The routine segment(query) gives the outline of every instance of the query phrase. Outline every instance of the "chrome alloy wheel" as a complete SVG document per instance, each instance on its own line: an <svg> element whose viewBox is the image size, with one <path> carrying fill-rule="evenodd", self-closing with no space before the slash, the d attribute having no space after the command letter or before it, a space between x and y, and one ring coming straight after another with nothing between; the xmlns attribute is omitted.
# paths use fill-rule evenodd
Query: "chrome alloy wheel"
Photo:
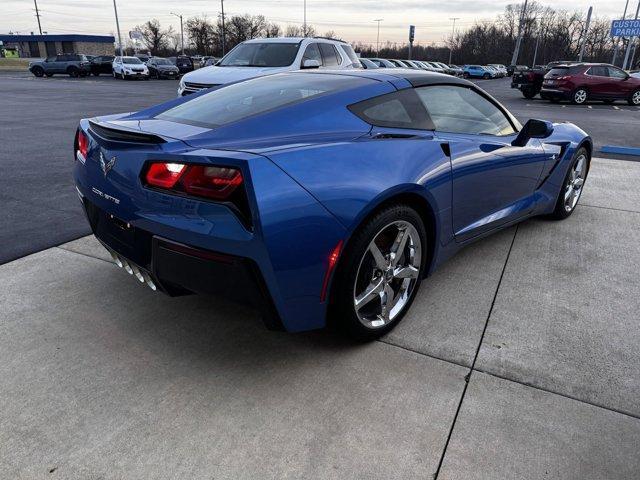
<svg viewBox="0 0 640 480"><path fill-rule="evenodd" d="M569 174L564 191L564 207L567 212L573 211L580 197L586 177L587 171L587 157L582 153L576 160L574 165Z"/></svg>
<svg viewBox="0 0 640 480"><path fill-rule="evenodd" d="M579 89L574 95L574 97L575 103L579 104L583 104L587 99L587 92L583 89Z"/></svg>
<svg viewBox="0 0 640 480"><path fill-rule="evenodd" d="M422 250L422 242L417 230L411 223L402 220L390 223L378 232L370 243L359 264L354 287L353 298L355 311L360 322L366 327L374 329L383 327L393 321L403 310L410 299L420 274Z"/></svg>
<svg viewBox="0 0 640 480"><path fill-rule="evenodd" d="M640 106L640 90L637 91L632 94L632 101L633 105L637 105Z"/></svg>

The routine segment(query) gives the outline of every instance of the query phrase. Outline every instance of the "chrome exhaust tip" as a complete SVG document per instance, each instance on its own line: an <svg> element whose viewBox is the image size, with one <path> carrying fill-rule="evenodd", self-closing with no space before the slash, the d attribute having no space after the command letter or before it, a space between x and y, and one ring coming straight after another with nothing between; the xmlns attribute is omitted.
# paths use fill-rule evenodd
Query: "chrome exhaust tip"
<svg viewBox="0 0 640 480"><path fill-rule="evenodd" d="M127 272L128 273L132 275L133 273L132 267L129 264L126 260L124 262L123 260L124 267Z"/></svg>
<svg viewBox="0 0 640 480"><path fill-rule="evenodd" d="M154 291L158 290L155 284L149 276L148 274L144 273L142 273L146 285Z"/></svg>
<svg viewBox="0 0 640 480"><path fill-rule="evenodd" d="M141 283L144 283L145 281L144 277L141 272L137 267L133 266L132 268L135 276Z"/></svg>

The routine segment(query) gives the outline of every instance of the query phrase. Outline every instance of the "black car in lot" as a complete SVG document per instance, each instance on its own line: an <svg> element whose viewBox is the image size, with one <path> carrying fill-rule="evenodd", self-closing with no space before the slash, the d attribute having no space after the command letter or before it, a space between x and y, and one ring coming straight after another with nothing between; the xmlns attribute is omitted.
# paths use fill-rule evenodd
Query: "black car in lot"
<svg viewBox="0 0 640 480"><path fill-rule="evenodd" d="M168 60L174 65L178 68L180 75L183 75L192 71L195 69L193 61L190 57L186 56L179 56L175 57L169 57Z"/></svg>
<svg viewBox="0 0 640 480"><path fill-rule="evenodd" d="M101 74L105 74L112 75L113 71L112 66L113 61L115 57L112 55L107 55L103 56L96 56L91 60L91 64L90 66L91 72L94 76L98 76Z"/></svg>
<svg viewBox="0 0 640 480"><path fill-rule="evenodd" d="M91 72L90 63L84 54L60 54L51 56L42 61L34 61L29 64L29 70L37 77L45 76L50 77L56 74L66 74L72 77L85 76Z"/></svg>
<svg viewBox="0 0 640 480"><path fill-rule="evenodd" d="M149 72L150 77L160 79L164 78L173 79L177 79L180 75L179 68L167 59L159 57L153 57L148 60L146 64Z"/></svg>

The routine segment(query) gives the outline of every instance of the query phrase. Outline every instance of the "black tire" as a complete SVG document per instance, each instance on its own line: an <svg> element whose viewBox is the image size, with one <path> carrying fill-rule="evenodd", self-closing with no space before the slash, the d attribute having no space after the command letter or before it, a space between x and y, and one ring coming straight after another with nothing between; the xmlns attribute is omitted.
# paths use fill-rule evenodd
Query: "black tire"
<svg viewBox="0 0 640 480"><path fill-rule="evenodd" d="M380 210L362 224L354 234L342 254L334 277L329 306L329 324L341 330L354 339L360 341L371 341L387 333L399 323L410 308L418 290L425 270L427 255L427 236L423 220L415 210L407 205L400 203L391 205ZM394 317L382 326L375 327L367 326L359 320L354 305L354 298L356 291L356 283L361 265L367 258L370 262L369 245L382 231L395 222L405 222L410 224L414 227L421 242L420 269L404 306ZM406 258L403 253L401 258Z"/></svg>
<svg viewBox="0 0 640 480"><path fill-rule="evenodd" d="M550 215L550 218L557 220L562 220L568 218L575 210L575 206L568 211L565 207L565 199L564 195L574 167L581 156L585 155L587 163L584 179L585 183L589 172L591 159L586 148L582 147L575 152L572 158L564 180L559 192L557 200L553 211ZM581 189L580 194L581 196L582 191Z"/></svg>
<svg viewBox="0 0 640 480"><path fill-rule="evenodd" d="M640 89L636 89L630 96L628 100L628 104L632 106L640 106Z"/></svg>
<svg viewBox="0 0 640 480"><path fill-rule="evenodd" d="M571 99L572 103L578 105L582 105L586 104L589 98L588 90L587 89L583 87L578 87L572 94Z"/></svg>
<svg viewBox="0 0 640 480"><path fill-rule="evenodd" d="M535 97L536 96L536 92L535 89L531 88L526 88L522 90L523 97L527 99L531 99Z"/></svg>
<svg viewBox="0 0 640 480"><path fill-rule="evenodd" d="M44 73L44 69L42 67L36 66L32 68L32 71L33 75L39 78L43 77Z"/></svg>
<svg viewBox="0 0 640 480"><path fill-rule="evenodd" d="M470 73L464 72L463 74L463 78L468 79L470 75L468 74Z"/></svg>
<svg viewBox="0 0 640 480"><path fill-rule="evenodd" d="M486 80L490 79L491 75L487 73L485 73L482 78Z"/></svg>
<svg viewBox="0 0 640 480"><path fill-rule="evenodd" d="M69 76L75 78L77 78L79 75L79 70L75 67L68 67L66 71Z"/></svg>

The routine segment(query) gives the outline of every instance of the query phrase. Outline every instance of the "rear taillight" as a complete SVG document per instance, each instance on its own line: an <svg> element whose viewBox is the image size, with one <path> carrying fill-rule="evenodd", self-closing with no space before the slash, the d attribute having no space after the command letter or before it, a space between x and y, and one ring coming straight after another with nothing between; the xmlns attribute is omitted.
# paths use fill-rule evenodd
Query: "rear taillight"
<svg viewBox="0 0 640 480"><path fill-rule="evenodd" d="M218 200L227 200L243 182L242 174L238 169L227 167L199 165L188 165L177 163L166 163L154 162L149 165L144 176L147 185L195 196Z"/></svg>
<svg viewBox="0 0 640 480"><path fill-rule="evenodd" d="M534 80L534 76L535 76L533 72L529 72L527 75L528 80L532 81Z"/></svg>
<svg viewBox="0 0 640 480"><path fill-rule="evenodd" d="M85 133L79 128L76 135L76 159L80 155L84 161L86 160L88 153L89 145L89 141Z"/></svg>

